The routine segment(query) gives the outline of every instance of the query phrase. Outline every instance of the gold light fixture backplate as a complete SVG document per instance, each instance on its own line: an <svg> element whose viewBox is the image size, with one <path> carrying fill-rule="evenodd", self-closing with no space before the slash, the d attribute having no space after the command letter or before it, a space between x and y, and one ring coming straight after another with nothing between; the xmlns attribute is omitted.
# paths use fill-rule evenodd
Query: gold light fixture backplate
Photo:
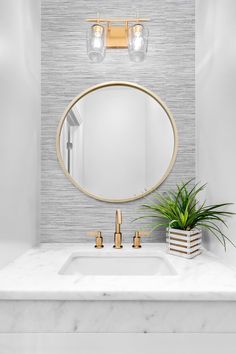
<svg viewBox="0 0 236 354"><path fill-rule="evenodd" d="M128 32L126 26L114 26L110 25L107 29L107 35L106 44L107 48L127 48L128 46Z"/></svg>

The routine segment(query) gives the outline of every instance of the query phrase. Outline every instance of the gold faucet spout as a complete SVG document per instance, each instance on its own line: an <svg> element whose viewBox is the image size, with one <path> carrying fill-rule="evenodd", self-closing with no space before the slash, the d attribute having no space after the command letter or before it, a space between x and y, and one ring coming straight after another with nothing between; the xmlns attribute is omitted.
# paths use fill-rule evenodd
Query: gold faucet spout
<svg viewBox="0 0 236 354"><path fill-rule="evenodd" d="M115 225L114 242L114 248L119 249L123 247L122 244L122 235L121 231L122 217L122 213L120 209L117 209L116 212L115 221Z"/></svg>
<svg viewBox="0 0 236 354"><path fill-rule="evenodd" d="M122 222L122 213L120 209L117 209L116 212L116 222L117 224L121 224Z"/></svg>
<svg viewBox="0 0 236 354"><path fill-rule="evenodd" d="M122 223L122 213L120 209L118 209L116 210L115 225L115 231L116 233L120 233L120 226Z"/></svg>

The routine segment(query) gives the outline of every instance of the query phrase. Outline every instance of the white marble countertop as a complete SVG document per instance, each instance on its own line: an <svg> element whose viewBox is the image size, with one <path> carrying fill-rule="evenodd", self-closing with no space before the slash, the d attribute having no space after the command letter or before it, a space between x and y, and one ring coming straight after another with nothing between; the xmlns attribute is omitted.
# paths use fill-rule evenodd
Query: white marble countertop
<svg viewBox="0 0 236 354"><path fill-rule="evenodd" d="M145 243L142 248L137 250L131 248L131 244L124 244L123 250L114 250L111 244L100 250L93 248L93 244L69 243L45 243L36 248L32 248L0 271L0 300L118 300L139 300L182 301L186 300L191 301L236 301L236 271L225 265L212 254L204 250L202 254L191 260L185 259L167 254L165 250L166 244ZM119 277L68 275L62 275L58 273L73 252L88 252L92 254L107 254L111 255L117 252L135 255L158 255L167 259L176 270L177 275L165 276L132 276Z"/></svg>

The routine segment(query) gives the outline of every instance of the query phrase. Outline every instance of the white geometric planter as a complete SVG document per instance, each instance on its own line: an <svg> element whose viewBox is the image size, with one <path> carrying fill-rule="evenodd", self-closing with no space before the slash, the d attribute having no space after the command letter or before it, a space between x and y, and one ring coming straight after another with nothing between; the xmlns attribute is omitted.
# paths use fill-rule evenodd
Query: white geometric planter
<svg viewBox="0 0 236 354"><path fill-rule="evenodd" d="M191 231L179 230L180 229L167 228L166 232L167 252L171 254L186 258L192 258L200 254L201 252L201 247L202 233L200 230L196 229L192 229Z"/></svg>

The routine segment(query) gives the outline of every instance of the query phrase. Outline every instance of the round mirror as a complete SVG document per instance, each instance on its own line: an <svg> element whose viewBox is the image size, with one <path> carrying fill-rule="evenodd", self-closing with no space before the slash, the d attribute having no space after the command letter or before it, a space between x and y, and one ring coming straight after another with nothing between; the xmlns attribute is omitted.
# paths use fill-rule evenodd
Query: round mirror
<svg viewBox="0 0 236 354"><path fill-rule="evenodd" d="M65 113L59 125L57 135L57 155L63 170L65 174L75 186L88 195L97 199L110 202L124 202L140 198L157 188L164 180L170 172L176 158L177 142L177 130L171 114L163 102L154 94L148 90L136 84L119 82L100 84L84 92L72 101Z"/></svg>

